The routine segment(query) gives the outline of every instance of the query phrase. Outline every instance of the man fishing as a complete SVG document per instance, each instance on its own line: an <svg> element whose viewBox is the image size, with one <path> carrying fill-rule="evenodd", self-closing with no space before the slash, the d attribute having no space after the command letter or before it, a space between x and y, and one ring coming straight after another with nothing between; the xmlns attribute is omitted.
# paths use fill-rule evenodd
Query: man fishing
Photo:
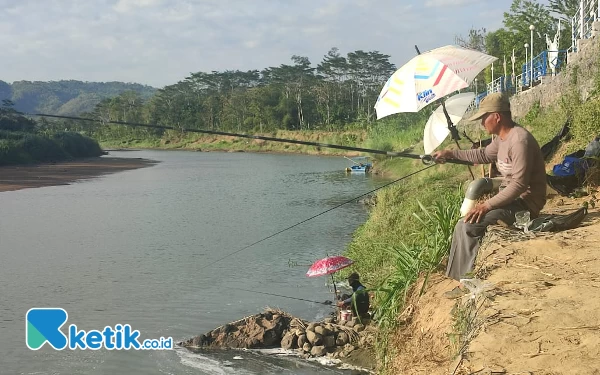
<svg viewBox="0 0 600 375"><path fill-rule="evenodd" d="M337 307L349 309L348 308L352 307L353 313L357 313L361 315L368 313L370 301L369 300L369 295L365 287L360 282L358 273L354 272L355 273L350 274L347 279L349 284L353 290L353 294L349 296L344 295L342 300L337 302Z"/></svg>
<svg viewBox="0 0 600 375"><path fill-rule="evenodd" d="M536 140L528 131L514 122L511 115L510 103L507 97L499 93L494 93L485 97L481 103L479 110L469 121L481 120L481 124L489 134L493 134L497 136L489 145L482 149L466 150L443 150L433 153L432 157L438 162L443 163L448 157L478 164L486 164L495 162L503 180L498 193L484 202L478 204L465 215L455 226L446 273L452 279L459 280L472 271L481 240L488 225L496 223L500 220L509 225L515 223L515 213L519 211L529 211L532 218L536 218L546 202L546 180L545 165L542 153ZM462 292L457 286L452 292L458 294Z"/></svg>

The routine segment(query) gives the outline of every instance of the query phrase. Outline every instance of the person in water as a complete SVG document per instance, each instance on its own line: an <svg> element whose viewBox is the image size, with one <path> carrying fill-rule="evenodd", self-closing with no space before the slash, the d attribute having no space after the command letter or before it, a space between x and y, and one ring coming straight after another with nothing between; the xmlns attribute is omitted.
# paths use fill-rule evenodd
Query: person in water
<svg viewBox="0 0 600 375"><path fill-rule="evenodd" d="M479 110L469 121L480 120L487 133L497 135L490 144L484 148L471 150L443 150L435 152L431 155L437 162L442 163L447 159L456 159L471 162L475 164L485 164L496 162L497 167L503 178L499 192L495 195L471 209L455 226L446 273L452 279L459 280L472 271L481 241L488 225L495 224L500 220L509 225L515 223L515 213L521 211L529 211L531 218L536 218L546 202L546 176L544 159L538 143L530 132L514 122L511 115L510 103L507 97L499 93L494 93L485 97L481 103Z"/></svg>
<svg viewBox="0 0 600 375"><path fill-rule="evenodd" d="M349 284L352 288L353 292L351 296L344 295L342 300L337 303L338 307L347 309L350 308L352 309L353 313L357 313L361 315L368 313L370 301L369 300L369 295L364 285L360 284L358 273L354 272L355 273L350 274L347 279ZM354 301L355 305L352 305Z"/></svg>

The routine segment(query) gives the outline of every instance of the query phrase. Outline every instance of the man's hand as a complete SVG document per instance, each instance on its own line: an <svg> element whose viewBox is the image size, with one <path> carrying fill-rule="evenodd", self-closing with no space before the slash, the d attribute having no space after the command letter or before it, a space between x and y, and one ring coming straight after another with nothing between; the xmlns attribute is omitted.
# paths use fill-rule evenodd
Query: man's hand
<svg viewBox="0 0 600 375"><path fill-rule="evenodd" d="M338 307L342 307L344 306L344 302L342 301L338 301L337 304Z"/></svg>
<svg viewBox="0 0 600 375"><path fill-rule="evenodd" d="M432 154L431 155L436 163L440 163L441 164L445 163L446 159L451 159L452 157L452 151L450 150L440 150L438 151L437 151Z"/></svg>
<svg viewBox="0 0 600 375"><path fill-rule="evenodd" d="M486 203L488 202L483 202L485 203L478 204L465 215L464 220L465 223L479 223L485 214L491 211L491 207Z"/></svg>

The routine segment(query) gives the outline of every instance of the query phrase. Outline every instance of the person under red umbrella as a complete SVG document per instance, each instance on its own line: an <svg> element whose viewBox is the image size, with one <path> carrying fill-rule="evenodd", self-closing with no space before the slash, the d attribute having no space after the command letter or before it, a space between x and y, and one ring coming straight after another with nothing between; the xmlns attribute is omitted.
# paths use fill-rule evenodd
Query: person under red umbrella
<svg viewBox="0 0 600 375"><path fill-rule="evenodd" d="M342 295L342 300L338 301L337 305L338 307L347 309L351 308L354 313L358 313L358 315L363 315L368 313L370 303L368 294L365 286L361 284L358 273L354 272L355 273L350 274L347 279L349 284L352 288L353 294L349 296L347 295ZM353 304L353 299L354 301L354 307Z"/></svg>

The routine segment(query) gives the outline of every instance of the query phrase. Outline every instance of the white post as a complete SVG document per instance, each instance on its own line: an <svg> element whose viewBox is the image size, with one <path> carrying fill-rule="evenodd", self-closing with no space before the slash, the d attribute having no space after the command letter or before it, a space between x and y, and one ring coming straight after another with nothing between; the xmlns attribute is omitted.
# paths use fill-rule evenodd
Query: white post
<svg viewBox="0 0 600 375"><path fill-rule="evenodd" d="M515 53L515 49L513 48L512 52L511 61L512 71L511 82L514 87L515 85L515 67L514 65L516 60Z"/></svg>
<svg viewBox="0 0 600 375"><path fill-rule="evenodd" d="M524 63L526 69L524 73L527 80L529 79L528 68L529 59L528 58L528 52L529 44L527 43L525 43L524 46L526 54L525 63L525 65Z"/></svg>
<svg viewBox="0 0 600 375"><path fill-rule="evenodd" d="M491 91L491 93L495 92L494 89L494 65L492 62L491 69L491 81L490 86L491 84L490 90L488 90L488 94L490 93L489 91Z"/></svg>
<svg viewBox="0 0 600 375"><path fill-rule="evenodd" d="M533 76L534 78L533 69L533 61L534 57L533 42L533 31L535 30L535 26L534 25L530 25L531 37L530 45L531 51L531 72L530 88L533 84Z"/></svg>

